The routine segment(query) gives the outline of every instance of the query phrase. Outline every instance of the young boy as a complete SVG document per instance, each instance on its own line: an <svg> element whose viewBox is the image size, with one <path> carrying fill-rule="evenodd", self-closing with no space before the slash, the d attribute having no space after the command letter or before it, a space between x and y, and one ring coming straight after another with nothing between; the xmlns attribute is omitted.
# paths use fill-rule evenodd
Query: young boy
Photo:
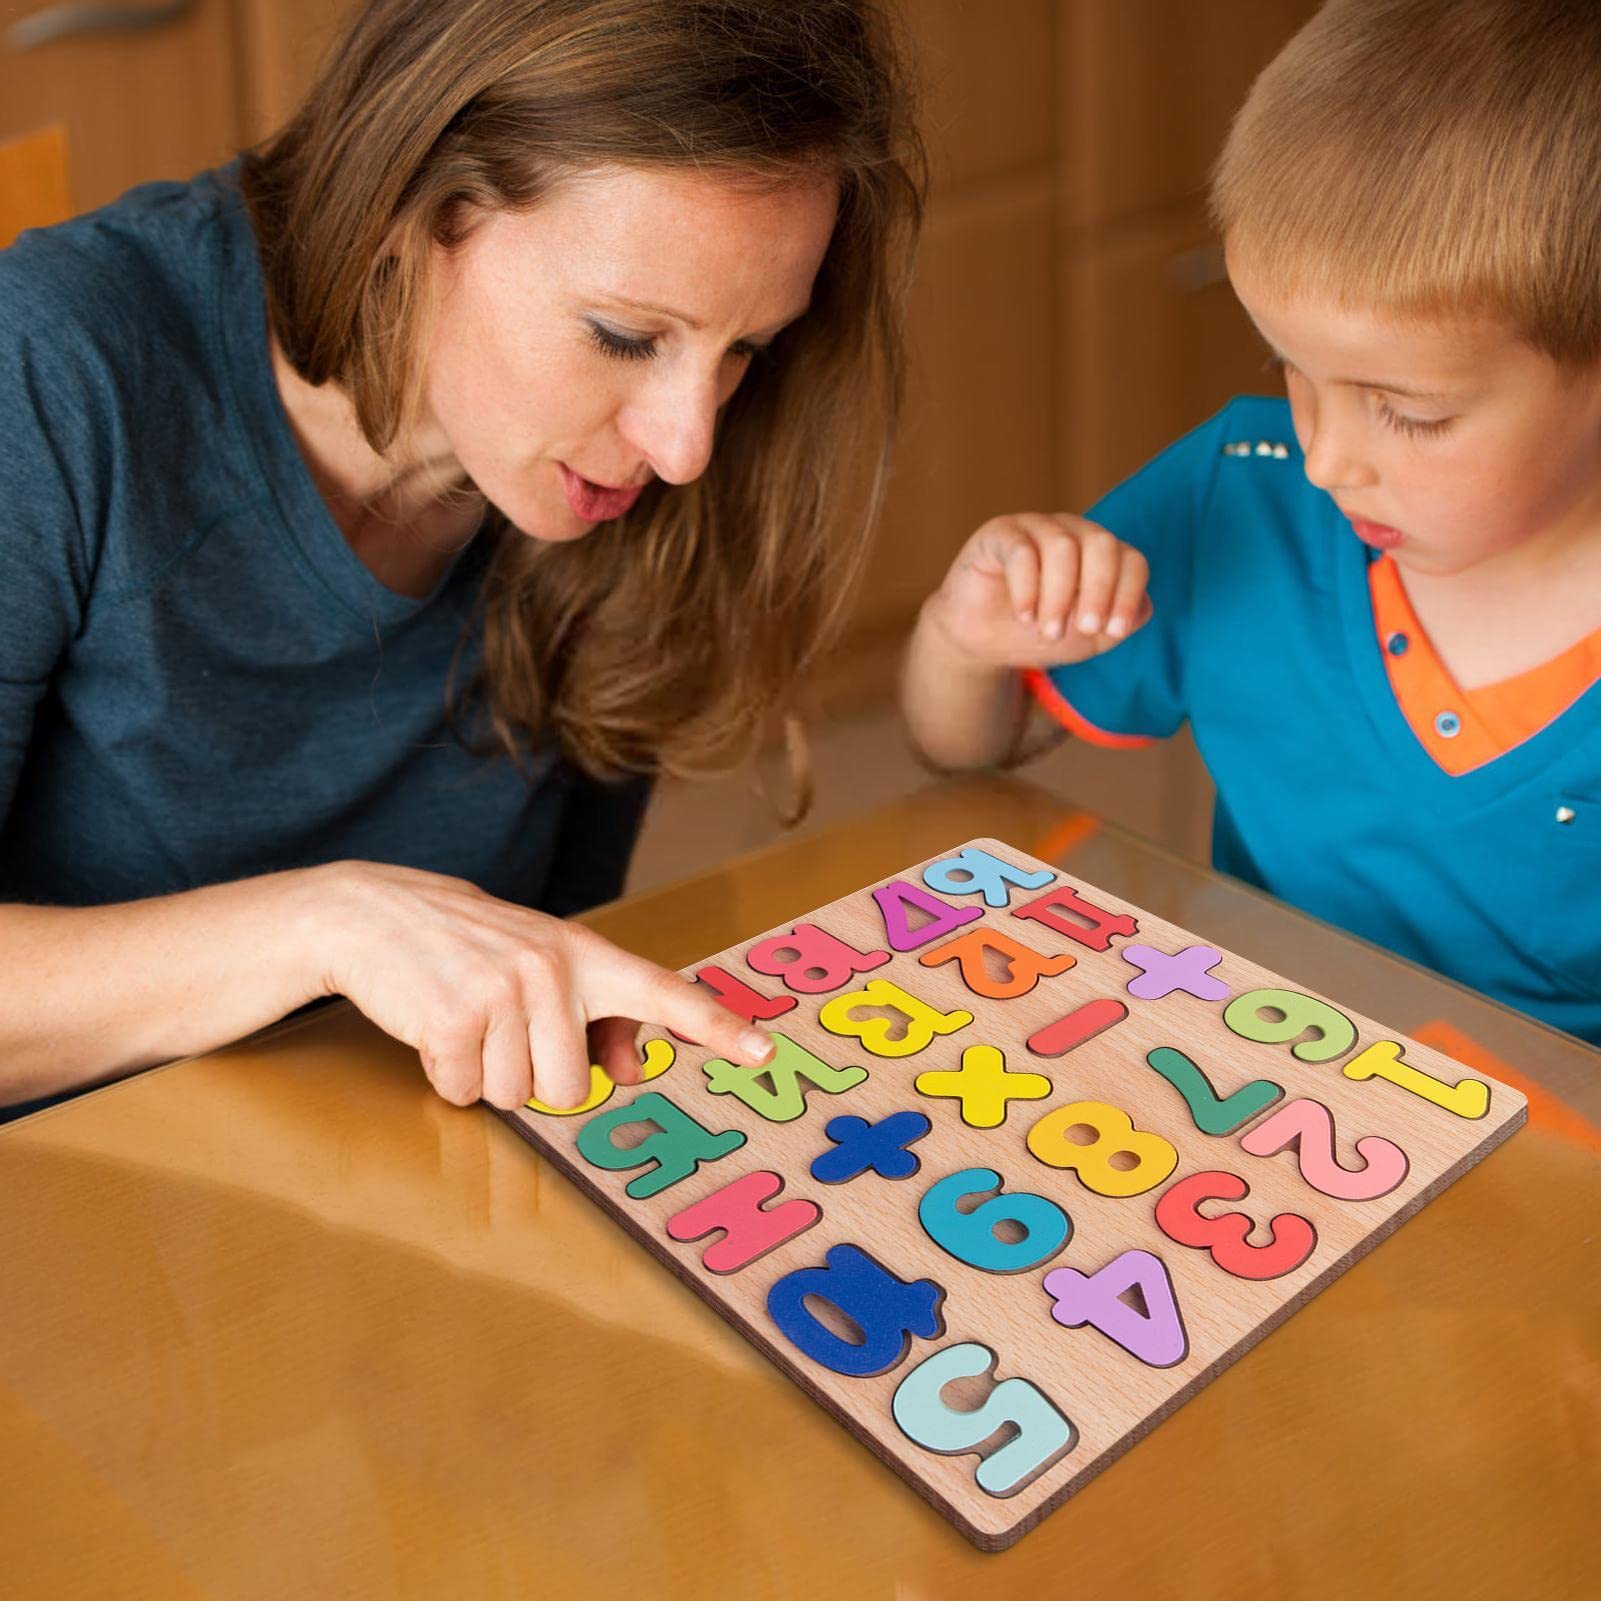
<svg viewBox="0 0 1601 1601"><path fill-rule="evenodd" d="M1036 515L997 518L974 533L923 610L905 667L904 700L912 735L935 763L954 768L1015 759L1034 705L1078 737L1125 746L1173 733L1187 717L1217 786L1216 866L1593 1042L1601 1043L1601 180L1601 7L1592 0L1332 0L1261 76L1237 119L1217 168L1213 198L1235 291L1283 367L1289 400L1238 399L1080 518Z"/></svg>

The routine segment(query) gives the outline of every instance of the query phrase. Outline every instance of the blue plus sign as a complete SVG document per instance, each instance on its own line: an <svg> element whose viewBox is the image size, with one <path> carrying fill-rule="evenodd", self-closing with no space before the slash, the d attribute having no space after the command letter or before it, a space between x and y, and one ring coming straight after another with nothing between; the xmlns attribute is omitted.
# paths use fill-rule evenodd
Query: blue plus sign
<svg viewBox="0 0 1601 1601"><path fill-rule="evenodd" d="M825 1134L837 1147L818 1156L811 1165L810 1175L819 1182L833 1184L845 1183L871 1170L888 1179L905 1179L917 1171L920 1162L905 1148L930 1133L931 1119L917 1111L898 1111L870 1125L862 1117L847 1115L835 1117L826 1124Z"/></svg>

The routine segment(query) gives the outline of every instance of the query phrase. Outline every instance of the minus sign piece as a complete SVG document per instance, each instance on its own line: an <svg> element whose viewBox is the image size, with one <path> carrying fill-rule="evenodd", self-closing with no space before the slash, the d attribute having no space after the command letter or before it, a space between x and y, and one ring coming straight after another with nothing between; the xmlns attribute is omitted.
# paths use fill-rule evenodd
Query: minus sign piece
<svg viewBox="0 0 1601 1601"><path fill-rule="evenodd" d="M1027 1048L1033 1054L1044 1057L1060 1057L1124 1020L1128 1015L1128 1006L1114 999L1100 999L1086 1003L1060 1019L1038 1030L1027 1039Z"/></svg>

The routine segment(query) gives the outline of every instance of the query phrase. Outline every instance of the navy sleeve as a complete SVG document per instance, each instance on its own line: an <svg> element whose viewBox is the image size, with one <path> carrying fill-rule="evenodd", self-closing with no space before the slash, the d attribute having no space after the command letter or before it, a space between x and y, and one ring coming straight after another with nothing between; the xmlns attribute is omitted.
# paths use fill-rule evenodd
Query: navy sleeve
<svg viewBox="0 0 1601 1601"><path fill-rule="evenodd" d="M0 822L10 810L39 705L57 665L82 624L92 578L97 499L91 370L60 321L61 310L48 292L41 293L27 236L0 256Z"/></svg>
<svg viewBox="0 0 1601 1601"><path fill-rule="evenodd" d="M1142 552L1150 564L1149 592L1153 608L1152 619L1126 641L1098 657L1075 665L1054 667L1032 680L1036 695L1057 718L1082 737L1117 744L1173 735L1187 718L1186 672L1194 565L1199 556L1198 539L1227 431L1227 412L1222 412L1163 452L1086 512L1086 516Z"/></svg>

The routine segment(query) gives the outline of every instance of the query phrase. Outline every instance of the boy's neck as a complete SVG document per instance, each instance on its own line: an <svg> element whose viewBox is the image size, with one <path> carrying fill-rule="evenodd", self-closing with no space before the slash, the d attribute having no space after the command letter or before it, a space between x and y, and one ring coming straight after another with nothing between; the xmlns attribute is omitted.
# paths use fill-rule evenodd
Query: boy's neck
<svg viewBox="0 0 1601 1601"><path fill-rule="evenodd" d="M1556 538L1534 540L1456 573L1441 575L1417 571L1402 561L1396 562L1409 600L1436 654L1462 689L1471 690L1508 679L1543 665L1601 628L1601 526Z"/></svg>

